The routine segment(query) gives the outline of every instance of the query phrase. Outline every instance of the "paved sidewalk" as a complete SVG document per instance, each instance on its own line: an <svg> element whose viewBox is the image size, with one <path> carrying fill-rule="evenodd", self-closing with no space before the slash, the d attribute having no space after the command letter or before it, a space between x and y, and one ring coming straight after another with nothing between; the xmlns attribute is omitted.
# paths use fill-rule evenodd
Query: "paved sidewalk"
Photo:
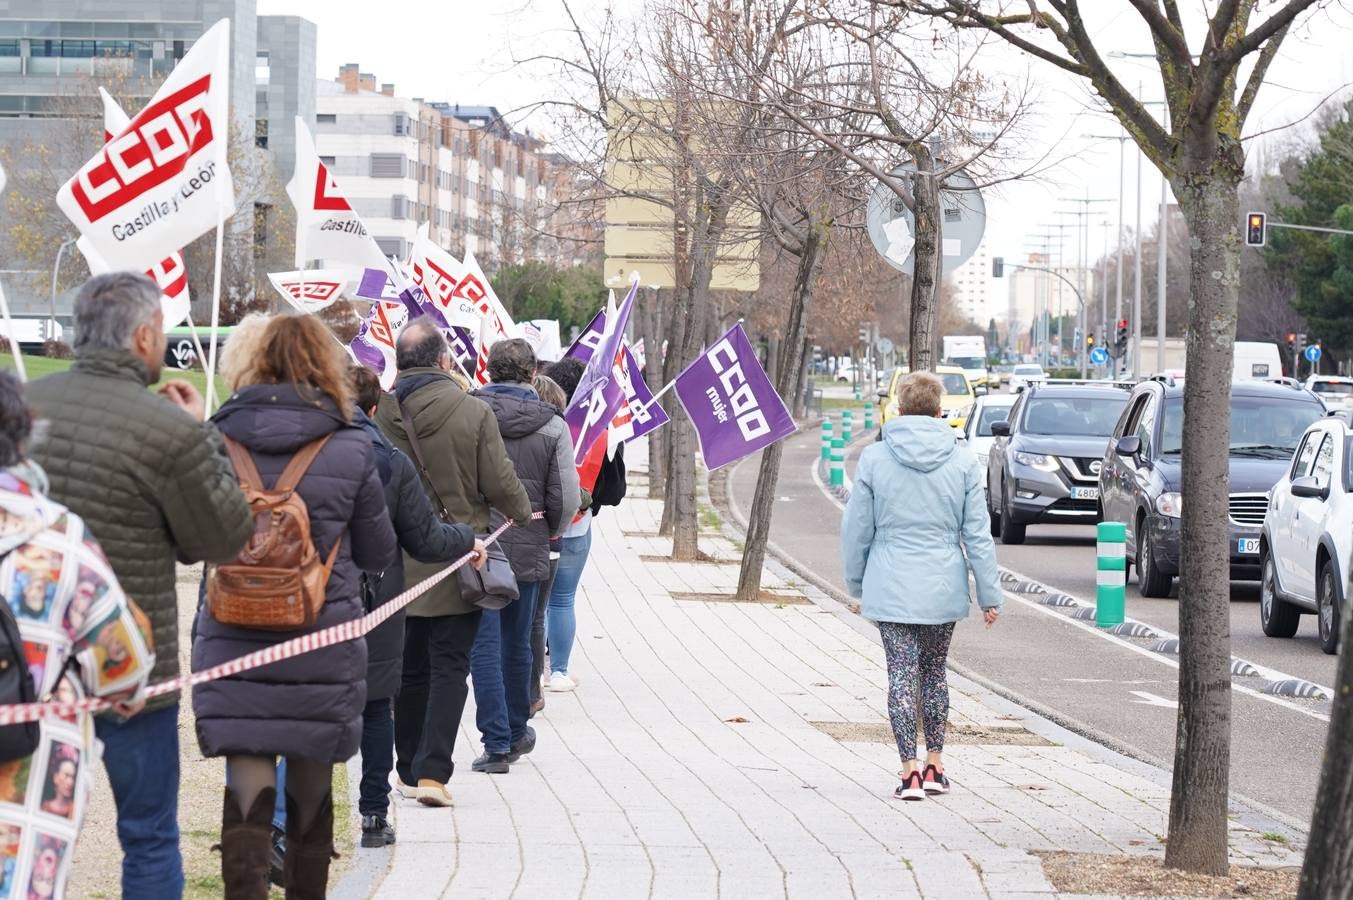
<svg viewBox="0 0 1353 900"><path fill-rule="evenodd" d="M504 777L472 774L468 764L479 749L472 711L467 710L451 786L456 808L437 811L395 798L398 841L392 851L352 850L359 858L340 895L412 900L437 897L855 897L998 898L1055 894L1031 849L1161 855L1168 811L1168 787L1142 765L1094 748L957 677L951 681L951 738L945 753L954 792L940 799L908 804L891 799L898 763L885 712L883 654L868 626L820 595L809 601L804 587L768 574L766 588L787 594L791 603L738 604L681 598L681 594L731 593L738 577L736 564L680 564L641 557L669 553L670 542L655 535L661 505L647 499L638 472L628 500L600 515L577 606L579 626L573 666L582 683L574 694L547 694L547 708L533 720L539 747ZM1234 825L1233 860L1269 866L1300 865L1301 847L1265 841L1257 830ZM712 533L701 537L703 548L728 561L740 557L736 544ZM958 627L981 628L976 617Z"/></svg>

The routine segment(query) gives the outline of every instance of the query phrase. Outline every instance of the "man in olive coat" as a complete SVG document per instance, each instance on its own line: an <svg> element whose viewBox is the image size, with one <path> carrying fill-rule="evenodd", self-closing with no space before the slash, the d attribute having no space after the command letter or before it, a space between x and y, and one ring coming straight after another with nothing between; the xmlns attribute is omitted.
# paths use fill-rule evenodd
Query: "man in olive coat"
<svg viewBox="0 0 1353 900"><path fill-rule="evenodd" d="M396 342L398 376L392 393L383 396L375 420L391 442L419 466L423 486L435 508L448 514L447 521L469 524L479 535L489 531L490 507L516 523L528 523L533 507L508 457L494 416L487 404L463 391L449 375L452 363L447 341L431 320L419 318L405 327ZM462 599L456 578L446 578L407 607L404 665L400 692L395 703L396 770L401 794L431 806L450 806L451 798L445 786L453 772L452 753L468 693L469 656L480 622L481 610ZM405 582L412 586L444 566L420 563L405 556ZM408 429L418 438L416 448L410 439Z"/></svg>
<svg viewBox="0 0 1353 900"><path fill-rule="evenodd" d="M169 381L155 393L146 388L159 380L166 345L158 286L143 274L122 272L93 277L78 290L74 311L76 361L71 369L36 380L27 387L27 398L49 430L30 453L50 477L50 496L79 514L100 543L124 591L147 615L153 628L156 657L151 682L158 683L179 675L176 562L224 562L235 558L252 531L252 517L214 426L204 422L203 400L187 381ZM117 809L119 837L123 851L122 897L179 898L184 888L176 810L179 779L178 692L157 697L133 717L101 716L95 723Z"/></svg>

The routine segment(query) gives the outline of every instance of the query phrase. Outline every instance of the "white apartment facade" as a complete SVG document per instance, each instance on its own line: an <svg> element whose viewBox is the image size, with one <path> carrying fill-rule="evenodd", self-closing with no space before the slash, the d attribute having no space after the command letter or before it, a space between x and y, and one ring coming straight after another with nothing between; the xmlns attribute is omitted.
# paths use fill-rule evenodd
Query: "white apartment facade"
<svg viewBox="0 0 1353 900"><path fill-rule="evenodd" d="M958 267L948 276L953 289L954 304L957 311L967 319L980 326L984 331L993 315L990 302L992 282L991 271L991 260L985 245L981 244L970 259Z"/></svg>

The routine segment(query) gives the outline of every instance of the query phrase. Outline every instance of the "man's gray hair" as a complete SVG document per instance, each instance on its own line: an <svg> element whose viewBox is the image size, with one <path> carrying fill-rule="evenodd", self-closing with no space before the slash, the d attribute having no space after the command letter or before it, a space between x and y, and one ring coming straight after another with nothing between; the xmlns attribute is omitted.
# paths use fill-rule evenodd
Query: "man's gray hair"
<svg viewBox="0 0 1353 900"><path fill-rule="evenodd" d="M74 303L74 335L73 348L76 352L91 350L130 350L134 333L138 326L152 323L156 312L161 308L161 292L156 283L144 274L127 271L93 276L80 287Z"/></svg>
<svg viewBox="0 0 1353 900"><path fill-rule="evenodd" d="M490 379L493 383L517 383L529 385L535 373L536 365L535 353L528 342L519 338L498 341L491 347L487 362L487 368Z"/></svg>
<svg viewBox="0 0 1353 900"><path fill-rule="evenodd" d="M396 340L396 368L400 371L416 368L437 368L443 355L449 355L449 347L445 337L429 317L419 317L406 325Z"/></svg>

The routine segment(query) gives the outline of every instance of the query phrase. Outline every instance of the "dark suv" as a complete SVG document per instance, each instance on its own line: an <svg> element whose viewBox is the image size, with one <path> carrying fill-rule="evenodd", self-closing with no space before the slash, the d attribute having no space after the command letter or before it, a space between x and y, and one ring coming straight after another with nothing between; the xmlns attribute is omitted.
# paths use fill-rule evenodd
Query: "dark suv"
<svg viewBox="0 0 1353 900"><path fill-rule="evenodd" d="M1140 592L1147 597L1167 597L1180 566L1181 457L1184 428L1183 384L1160 378L1137 385L1117 425L1098 480L1103 519L1127 524L1127 557L1137 567ZM1324 414L1323 404L1311 393L1295 385L1258 381L1242 381L1233 383L1230 410L1229 512L1231 577L1237 580L1257 580L1260 575L1260 539L1271 488L1282 478L1307 427Z"/></svg>
<svg viewBox="0 0 1353 900"><path fill-rule="evenodd" d="M1108 385L1084 384L1031 383L1011 408L1007 421L994 423L991 429L995 439L988 456L987 493L992 532L1007 544L1022 544L1029 523L1094 523L1098 518L1099 470L1110 435L1128 396L1126 389Z"/></svg>

